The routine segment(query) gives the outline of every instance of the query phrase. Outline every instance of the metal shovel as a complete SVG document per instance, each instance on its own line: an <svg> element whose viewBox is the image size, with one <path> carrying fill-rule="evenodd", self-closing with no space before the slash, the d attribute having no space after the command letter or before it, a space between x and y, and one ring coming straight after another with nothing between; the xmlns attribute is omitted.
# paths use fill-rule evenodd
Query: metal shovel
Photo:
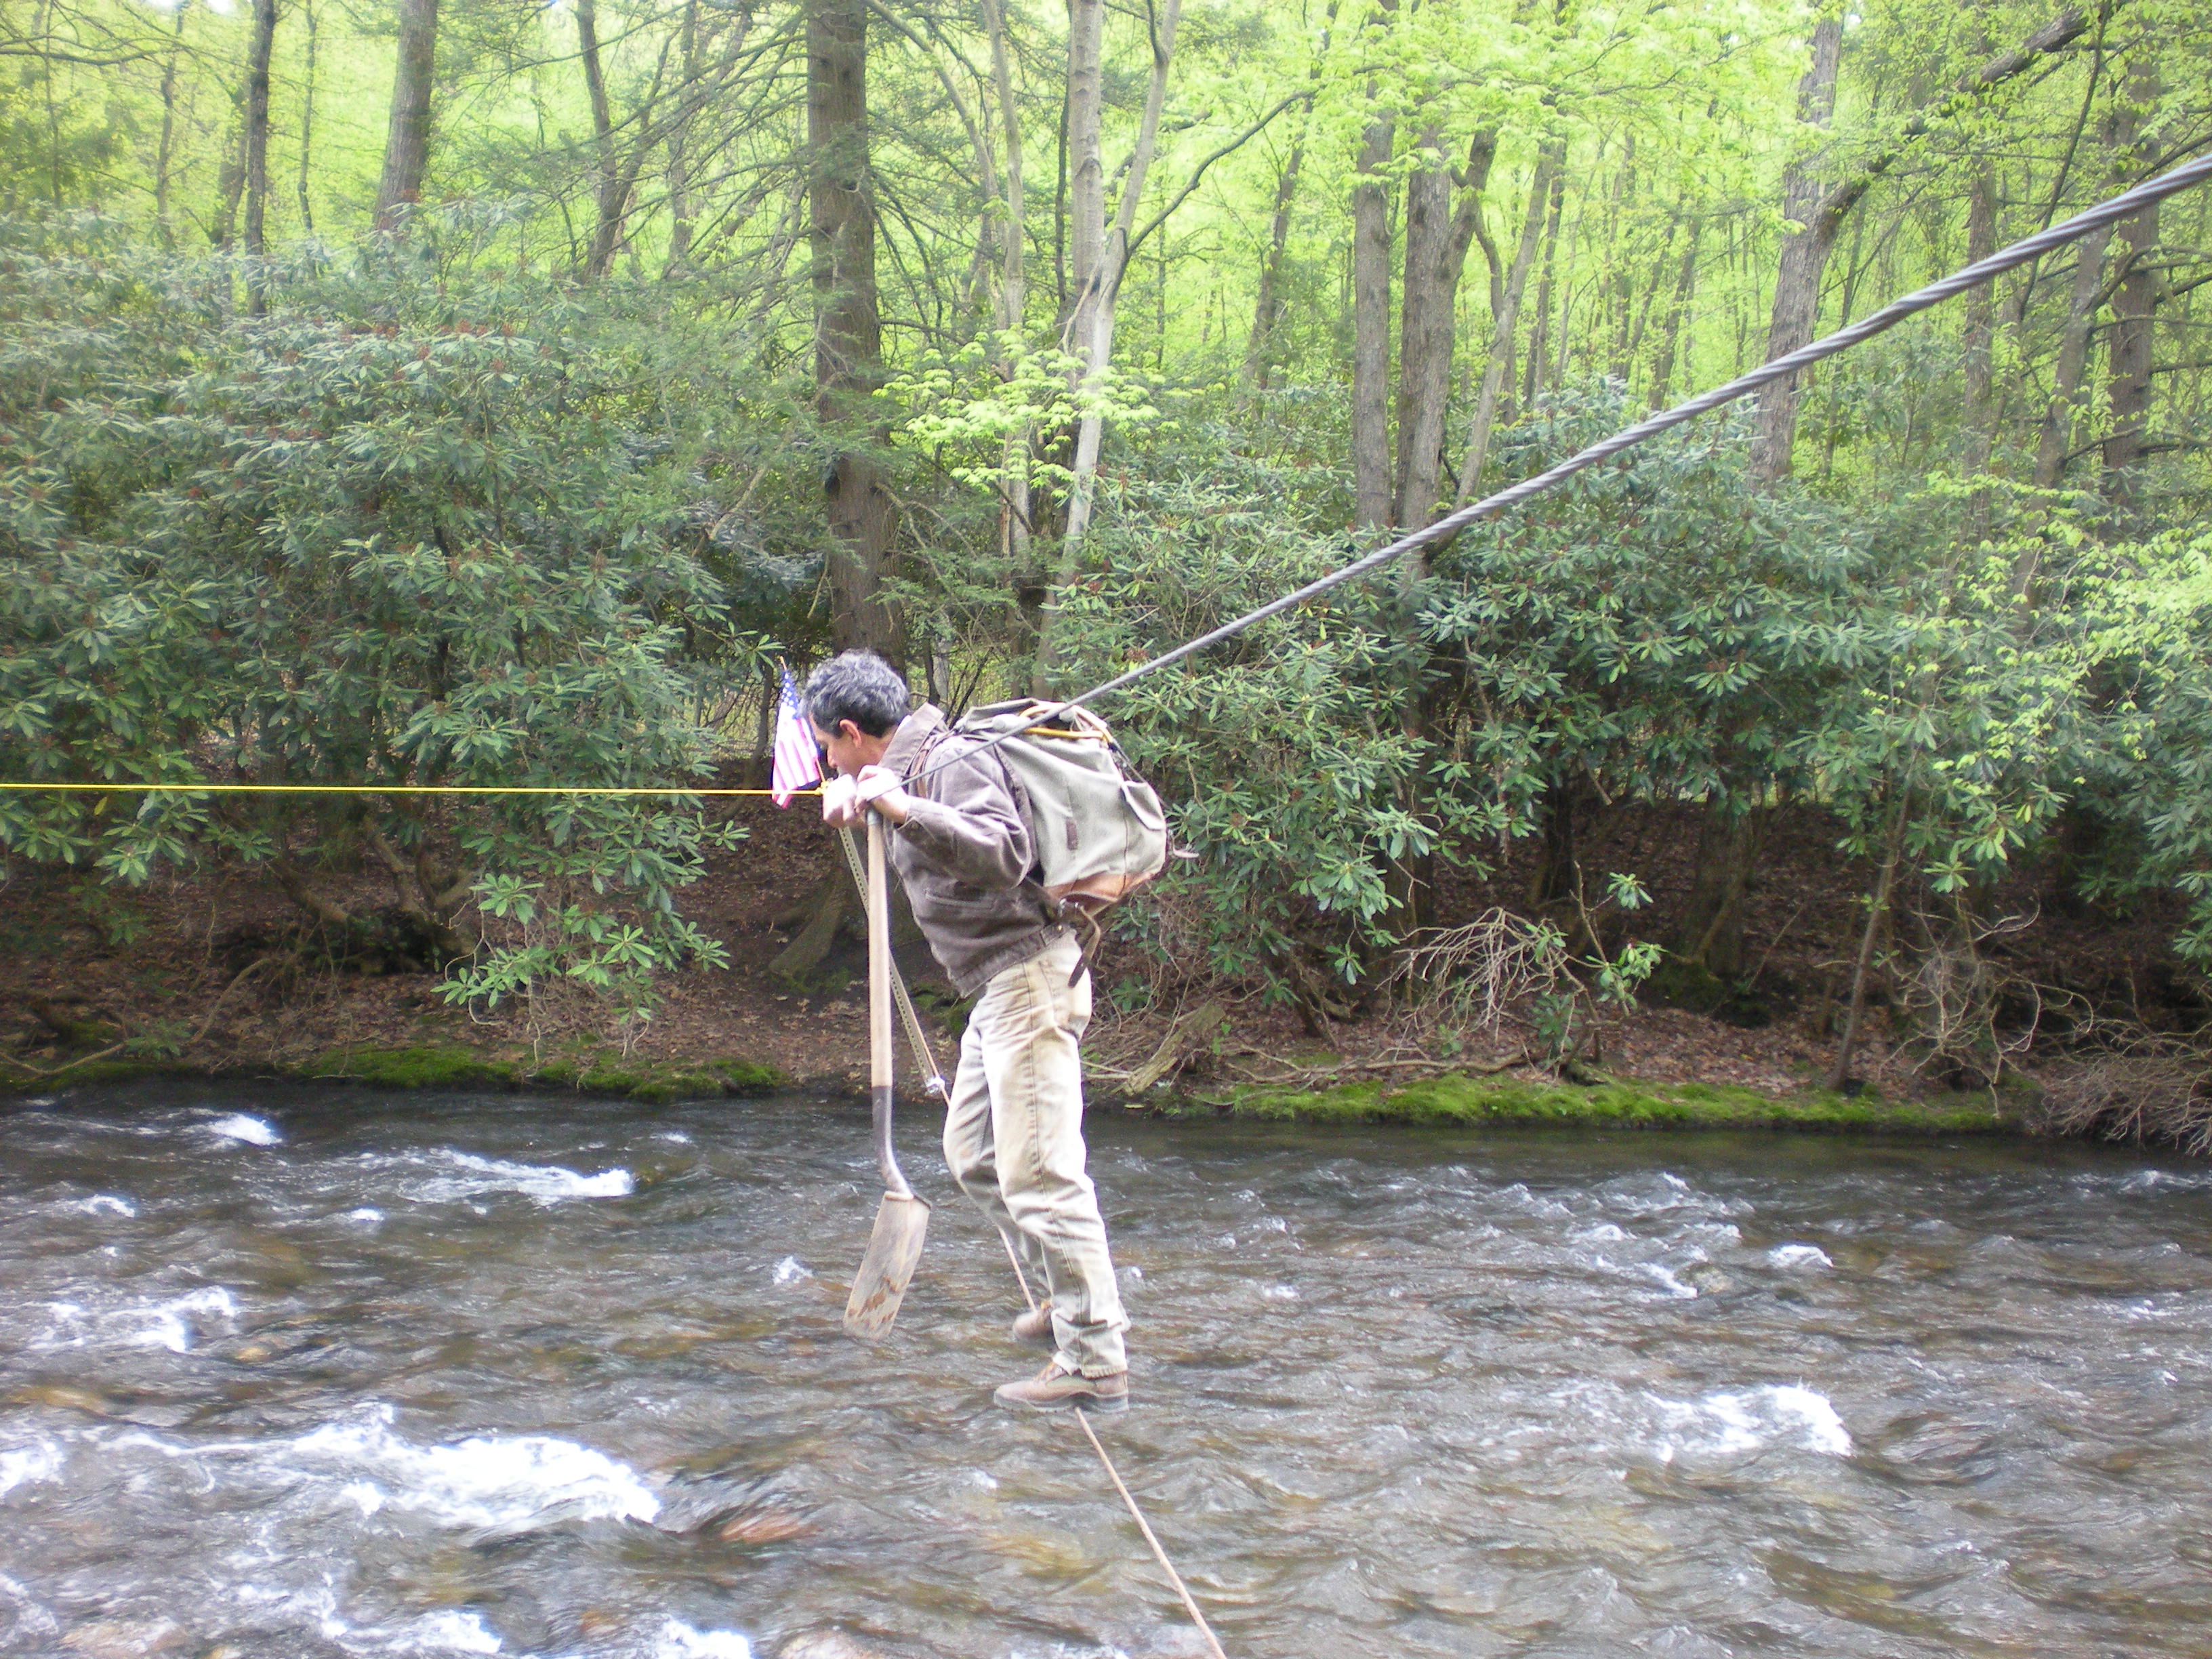
<svg viewBox="0 0 2212 1659"><path fill-rule="evenodd" d="M914 1194L898 1167L893 1146L892 960L884 820L872 810L868 816L867 902L872 1113L874 1148L885 1190L866 1254L853 1282L844 1317L845 1330L858 1340L872 1342L888 1334L923 1249L931 1206Z"/></svg>

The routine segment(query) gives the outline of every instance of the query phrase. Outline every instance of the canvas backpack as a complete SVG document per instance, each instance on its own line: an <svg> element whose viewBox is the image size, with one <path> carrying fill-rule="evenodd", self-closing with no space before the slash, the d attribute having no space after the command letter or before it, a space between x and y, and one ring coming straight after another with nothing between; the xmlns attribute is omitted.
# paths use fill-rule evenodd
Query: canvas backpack
<svg viewBox="0 0 2212 1659"><path fill-rule="evenodd" d="M1002 739L994 748L1015 782L1038 860L1040 884L1064 909L1093 918L1158 874L1170 853L1166 816L1156 790L1132 771L1104 721L1085 708L1060 712L1050 702L1021 700L979 707L966 713L951 729L962 737Z"/></svg>

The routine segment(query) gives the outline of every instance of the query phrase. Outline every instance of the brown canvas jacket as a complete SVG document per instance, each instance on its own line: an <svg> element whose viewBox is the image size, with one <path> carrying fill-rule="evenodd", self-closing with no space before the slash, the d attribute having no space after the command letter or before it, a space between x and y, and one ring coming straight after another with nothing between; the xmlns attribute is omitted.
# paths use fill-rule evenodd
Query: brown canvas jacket
<svg viewBox="0 0 2212 1659"><path fill-rule="evenodd" d="M1056 908L1032 875L1036 860L1016 781L994 753L973 754L978 741L954 734L938 708L925 703L910 713L898 728L880 763L908 781L919 771L928 775L908 786L913 802L908 820L892 834L889 853L932 951L963 997L978 994L994 975L1036 956L1070 930L1055 921Z"/></svg>

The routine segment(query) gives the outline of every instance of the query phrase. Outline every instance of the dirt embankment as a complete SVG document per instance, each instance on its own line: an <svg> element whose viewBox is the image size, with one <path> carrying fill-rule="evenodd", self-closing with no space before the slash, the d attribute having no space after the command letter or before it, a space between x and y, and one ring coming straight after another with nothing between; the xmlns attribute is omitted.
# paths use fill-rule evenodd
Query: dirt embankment
<svg viewBox="0 0 2212 1659"><path fill-rule="evenodd" d="M653 1096L788 1084L842 1091L863 1081L866 1065L864 956L856 927L846 933L805 990L770 972L811 891L842 866L834 842L805 802L787 811L750 799L724 807L750 831L686 896L686 913L729 948L732 966L673 975L651 1021L620 1032L580 998L551 1009L456 1009L407 949L355 951L344 962L273 961L299 940L299 913L270 884L234 876L170 879L116 900L88 902L85 883L52 872L18 871L0 900L0 1085L35 1090L152 1061L198 1071L316 1074L397 1084L531 1082ZM1648 1006L1603 1020L1593 1066L1628 1094L1582 1096L1599 1120L1750 1121L1758 1098L1811 1107L1832 1057L1870 873L1836 854L1837 825L1809 811L1774 824L1748 897L1747 986L1716 1017L1680 1006ZM1559 1117L1576 1097L1515 1060L1512 1040L1445 1054L1412 1044L1402 1024L1371 1015L1318 1028L1292 1010L1176 972L1138 974L1128 947L1109 945L1099 966L1098 1016L1088 1051L1101 1095L1126 1094L1133 1079L1148 1101L1179 1095L1280 1112L1302 1097L1326 1115L1435 1116L1429 1081L1455 1068L1498 1080L1443 1115ZM2051 909L2030 872L1983 907L1997 927L1980 947L2021 1013L2039 993L2176 1030L2199 1023L2205 1010L2168 945L2179 918L2155 907L2129 917ZM1692 813L1619 810L1578 824L1577 853L1591 878L1632 872L1653 894L1638 928L1660 938L1689 892L1697 834ZM2006 1114L2002 1099L1919 1065L1881 984L1856 1070L1897 1127L1923 1103L1936 1113ZM1436 895L1446 926L1524 899L1534 844L1522 842L1485 878L1447 868ZM949 994L921 997L933 1041L948 1065L961 1012ZM346 879L364 909L382 902L378 879ZM1867 1117L1828 1100L1812 1117L1841 1123ZM102 1058L54 1077L73 1058Z"/></svg>

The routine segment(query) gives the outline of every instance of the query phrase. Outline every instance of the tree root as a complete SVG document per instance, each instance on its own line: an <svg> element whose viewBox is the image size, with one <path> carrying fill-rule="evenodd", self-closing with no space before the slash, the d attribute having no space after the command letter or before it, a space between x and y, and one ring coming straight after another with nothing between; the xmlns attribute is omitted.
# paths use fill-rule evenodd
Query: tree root
<svg viewBox="0 0 2212 1659"><path fill-rule="evenodd" d="M1179 1014L1151 1057L1126 1074L1122 1081L1131 1095L1141 1095L1181 1072L1219 1030L1224 1014L1221 1002L1213 1000L1196 1010Z"/></svg>

